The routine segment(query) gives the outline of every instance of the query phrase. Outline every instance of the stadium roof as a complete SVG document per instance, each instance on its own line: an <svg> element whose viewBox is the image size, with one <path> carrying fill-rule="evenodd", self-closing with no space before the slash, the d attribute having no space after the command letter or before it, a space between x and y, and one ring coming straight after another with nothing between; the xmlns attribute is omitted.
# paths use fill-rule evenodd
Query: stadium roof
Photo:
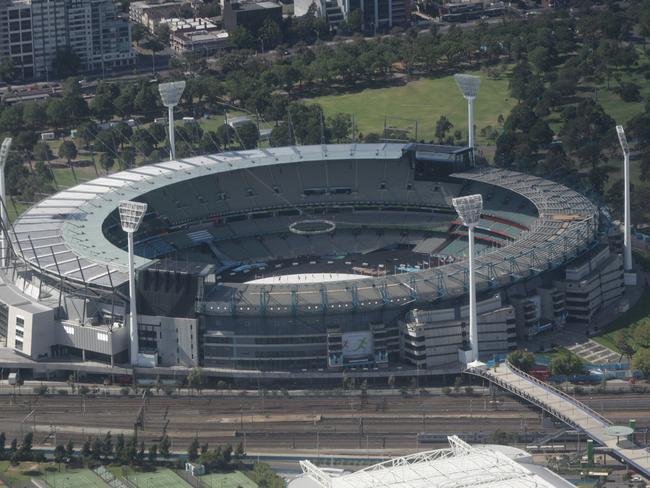
<svg viewBox="0 0 650 488"><path fill-rule="evenodd" d="M127 253L104 237L102 224L123 200L134 200L155 189L206 175L265 166L329 160L389 160L401 158L405 147L401 144L348 144L289 147L232 152L162 162L130 169L81 184L41 201L19 217L11 234L13 248L20 258L33 268L56 279L94 288L112 289L127 282ZM540 215L531 228L513 243L477 258L477 283L483 289L497 287L563 264L591 245L597 230L597 209L587 198L564 186L538 177L505 170L487 169L454 174L457 178L481 182L510 190L531 201ZM416 302L425 304L444 296L458 296L466 293L466 262L458 262L426 271L328 284L303 284L297 290L294 284L256 284L226 283L210 296L210 310L217 314L241 313L246 314L270 313L282 314L299 309L304 312L322 313L327 306L332 311L346 312L352 307L367 310ZM150 266L153 261L136 255L136 268Z"/></svg>
<svg viewBox="0 0 650 488"><path fill-rule="evenodd" d="M448 437L450 448L424 452L397 458L352 473L334 477L305 460L300 463L304 474L312 480L314 488L454 488L478 486L485 488L524 488L534 487L545 488L572 487L573 485L553 473L532 464L530 456L524 451L503 446L488 446L477 448L466 443L456 436Z"/></svg>

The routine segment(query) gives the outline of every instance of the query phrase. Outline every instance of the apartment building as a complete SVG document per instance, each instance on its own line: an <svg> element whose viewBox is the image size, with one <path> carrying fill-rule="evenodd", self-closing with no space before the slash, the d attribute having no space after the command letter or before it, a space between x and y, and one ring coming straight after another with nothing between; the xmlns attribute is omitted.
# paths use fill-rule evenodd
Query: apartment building
<svg viewBox="0 0 650 488"><path fill-rule="evenodd" d="M117 8L113 0L0 0L0 59L10 58L16 68L17 77L23 79L49 79L54 76L53 63L59 51L68 47L79 56L82 71L104 71L135 63L135 54L131 47L131 35L128 21L119 18Z"/></svg>

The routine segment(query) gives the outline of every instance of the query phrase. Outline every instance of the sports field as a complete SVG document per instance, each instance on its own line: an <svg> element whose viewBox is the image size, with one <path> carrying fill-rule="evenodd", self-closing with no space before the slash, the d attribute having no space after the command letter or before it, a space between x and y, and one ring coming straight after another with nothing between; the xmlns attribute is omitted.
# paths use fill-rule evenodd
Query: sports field
<svg viewBox="0 0 650 488"><path fill-rule="evenodd" d="M49 473L40 480L45 481L51 488L106 488L107 486L95 473L88 469L81 469L79 470L74 469L70 470L63 470L60 472Z"/></svg>
<svg viewBox="0 0 650 488"><path fill-rule="evenodd" d="M191 486L173 471L169 469L164 468L149 472L136 472L128 475L128 480L134 485L139 488L191 488Z"/></svg>
<svg viewBox="0 0 650 488"><path fill-rule="evenodd" d="M257 488L257 484L245 475L239 471L236 471L231 473L218 473L205 475L200 477L201 482L206 486L212 488Z"/></svg>
<svg viewBox="0 0 650 488"><path fill-rule="evenodd" d="M354 115L358 130L365 135L370 132L382 134L384 127L385 118L388 117L389 125L403 127L415 125L412 121L418 120L418 139L430 140L434 138L435 124L442 115L446 116L454 126L451 133L460 129L464 139L467 139L467 105L451 75L434 79L422 79L410 82L403 86L374 89L366 89L360 92L313 98L305 101L321 104L327 116L340 112ZM475 102L475 123L477 130L477 142L481 144L485 143L480 134L481 129L490 125L497 128L499 114L506 118L517 101L508 94L508 80L505 76L499 79L491 79L482 74L479 95Z"/></svg>

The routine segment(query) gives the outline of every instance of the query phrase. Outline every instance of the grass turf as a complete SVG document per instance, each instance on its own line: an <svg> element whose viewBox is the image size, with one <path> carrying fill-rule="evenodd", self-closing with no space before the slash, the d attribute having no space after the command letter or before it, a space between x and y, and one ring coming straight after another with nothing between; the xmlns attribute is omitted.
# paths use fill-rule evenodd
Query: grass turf
<svg viewBox="0 0 650 488"><path fill-rule="evenodd" d="M622 353L616 345L614 341L614 334L617 330L626 329L632 330L643 319L650 315L650 290L645 290L639 301L626 312L619 317L608 326L603 333L592 337L594 341L617 352Z"/></svg>
<svg viewBox="0 0 650 488"><path fill-rule="evenodd" d="M162 468L155 471L147 472L133 472L128 475L128 480L139 488L191 488L191 486L173 471L166 468Z"/></svg>
<svg viewBox="0 0 650 488"><path fill-rule="evenodd" d="M237 471L229 473L217 473L205 475L200 477L201 482L206 486L212 488L257 488L257 484L240 471Z"/></svg>
<svg viewBox="0 0 650 488"><path fill-rule="evenodd" d="M418 139L430 140L434 138L435 125L440 116L445 115L455 127L450 131L461 130L465 140L467 136L467 104L458 90L452 75L433 79L421 79L410 82L404 86L363 90L359 92L313 98L305 101L321 104L327 116L331 116L338 112L354 114L358 130L364 134L371 132L382 133L384 128L384 121L387 116L390 126L402 127L415 126L413 121L418 120ZM480 129L490 125L498 128L497 118L501 114L506 117L517 102L508 94L508 79L504 77L497 79L492 79L482 76L480 92L474 104L477 142L483 144L487 142L480 135Z"/></svg>
<svg viewBox="0 0 650 488"><path fill-rule="evenodd" d="M60 472L55 472L47 474L39 479L47 482L48 485L53 488L106 488L107 486L96 474L89 469L74 469L68 470L64 469Z"/></svg>

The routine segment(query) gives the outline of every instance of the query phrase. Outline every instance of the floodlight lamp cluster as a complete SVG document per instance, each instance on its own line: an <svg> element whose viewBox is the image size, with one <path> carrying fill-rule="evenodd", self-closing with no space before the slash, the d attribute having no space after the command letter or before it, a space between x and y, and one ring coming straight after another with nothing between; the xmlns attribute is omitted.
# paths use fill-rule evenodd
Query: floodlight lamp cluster
<svg viewBox="0 0 650 488"><path fill-rule="evenodd" d="M163 83L158 86L160 95L162 99L163 105L167 107L172 107L178 104L183 93L186 85L186 81L178 81L174 82Z"/></svg>
<svg viewBox="0 0 650 488"><path fill-rule="evenodd" d="M476 98L478 94L480 86L480 77L472 75L460 74L455 74L454 78L458 86L462 93L465 98Z"/></svg>
<svg viewBox="0 0 650 488"><path fill-rule="evenodd" d="M482 195L478 194L465 196L452 199L452 203L460 218L466 226L471 226L475 225L479 222L481 213L483 208L483 204Z"/></svg>
<svg viewBox="0 0 650 488"><path fill-rule="evenodd" d="M617 124L616 129L616 130L620 144L624 153L629 155L630 149L629 151L629 146L625 133L623 126Z"/></svg>
<svg viewBox="0 0 650 488"><path fill-rule="evenodd" d="M121 201L118 207L122 229L128 233L133 233L137 231L143 219L143 217L146 212L148 206L146 203L131 201Z"/></svg>
<svg viewBox="0 0 650 488"><path fill-rule="evenodd" d="M12 139L10 138L5 138L1 146L0 147L0 167L4 167L8 157L11 144L12 144Z"/></svg>

